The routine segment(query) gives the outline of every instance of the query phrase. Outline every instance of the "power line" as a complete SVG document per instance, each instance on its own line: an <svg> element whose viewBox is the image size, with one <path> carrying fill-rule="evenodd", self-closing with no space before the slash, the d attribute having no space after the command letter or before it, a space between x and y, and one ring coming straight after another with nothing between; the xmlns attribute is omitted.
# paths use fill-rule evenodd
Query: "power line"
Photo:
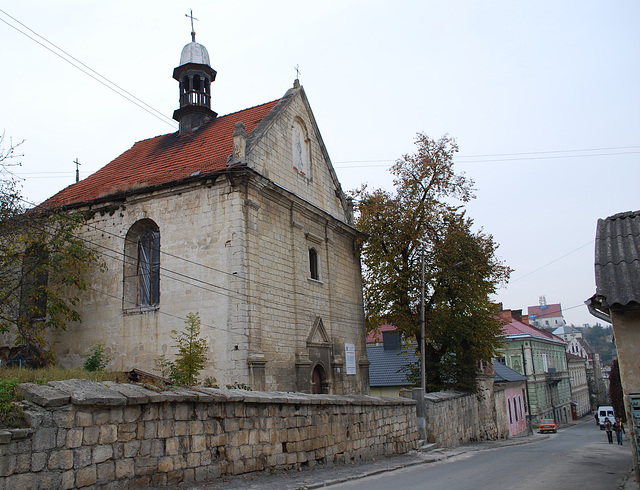
<svg viewBox="0 0 640 490"><path fill-rule="evenodd" d="M175 129L178 124L161 112L157 110L96 71L91 68L27 26L0 8L1 12L47 43L59 50L64 56L49 47L15 26L3 19L0 20L7 25L60 58L107 88L145 111ZM98 76L92 75L92 73Z"/></svg>
<svg viewBox="0 0 640 490"><path fill-rule="evenodd" d="M552 264L559 261L564 258L580 250L585 247L594 243L596 239L594 239L567 253L545 264L540 267L525 274L513 280L512 282L516 282L543 269Z"/></svg>
<svg viewBox="0 0 640 490"><path fill-rule="evenodd" d="M640 149L640 146L623 146L621 147L608 147L585 149L559 150L543 151L525 152L507 153L489 154L469 155L465 156L463 155L459 155L458 158L472 158L489 157L512 156L526 155L545 154L571 153L576 152L584 152L617 150L630 149Z"/></svg>
<svg viewBox="0 0 640 490"><path fill-rule="evenodd" d="M273 300L267 300L261 296L250 298L246 295L223 286L206 281L196 277L173 270L161 265L160 270L164 273L166 278L240 301L244 301L249 305L253 304L257 306L268 307L275 311L294 316L295 311L291 310L291 304ZM195 265L199 267L246 281L250 280L239 273L223 271L207 265L161 250L161 254ZM329 318L333 321L343 320L351 322L355 321L355 315L351 317L340 316L337 312L341 306L346 307L359 307L363 304L333 298L330 302L336 306ZM78 237L84 242L108 252L107 257L118 260L122 258L137 263L137 257L130 256L106 246L92 241L84 237ZM263 283L252 279L251 283L266 288L270 291L281 291L286 294L290 294L294 292L271 283ZM85 226L125 241L126 238L102 228L87 224ZM301 299L316 299L302 292L295 291L295 295ZM24 202L29 202L23 199Z"/></svg>
<svg viewBox="0 0 640 490"><path fill-rule="evenodd" d="M507 161L538 160L566 158L609 156L636 154L640 153L640 151L620 151L605 153L586 154L574 155L562 155L567 153L624 150L640 149L640 146L622 146L620 147L609 147L586 149L563 150L543 151L489 154L467 155L456 155L455 160L478 158L487 158L492 157L492 159L488 160L461 161L458 163L489 163ZM383 159L381 160L356 160L333 162L337 164L366 163L378 164L376 163L395 163L397 159ZM335 167L338 168L382 167L389 165L357 165L346 167ZM518 157L520 158L507 158L493 159L493 157ZM549 155L547 156L535 156L537 155Z"/></svg>

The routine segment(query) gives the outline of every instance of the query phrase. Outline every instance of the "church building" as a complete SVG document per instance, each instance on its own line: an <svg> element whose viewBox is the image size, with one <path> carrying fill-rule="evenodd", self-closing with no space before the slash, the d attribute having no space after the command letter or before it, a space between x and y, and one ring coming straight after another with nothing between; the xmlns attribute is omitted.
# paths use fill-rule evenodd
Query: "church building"
<svg viewBox="0 0 640 490"><path fill-rule="evenodd" d="M201 335L208 343L208 360L200 378L215 377L219 386L244 384L255 390L365 395L369 390L358 232L354 227L352 202L342 191L303 88L298 81L279 99L220 117L211 109L212 84L217 76L204 46L196 42L192 32L192 41L185 46L173 76L178 83L180 105L172 116L180 123L179 131L134 143L133 147L90 176L60 191L43 204L51 209L82 213L88 218L81 235L106 264L106 271L94 270L90 288L81 294L81 321L54 335L54 349L59 363L66 367L82 365L82 354L101 341L112 360L108 368L126 371L136 368L157 373L155 359L163 355L172 361L177 353L171 330L183 331L188 313L197 313L201 320Z"/></svg>

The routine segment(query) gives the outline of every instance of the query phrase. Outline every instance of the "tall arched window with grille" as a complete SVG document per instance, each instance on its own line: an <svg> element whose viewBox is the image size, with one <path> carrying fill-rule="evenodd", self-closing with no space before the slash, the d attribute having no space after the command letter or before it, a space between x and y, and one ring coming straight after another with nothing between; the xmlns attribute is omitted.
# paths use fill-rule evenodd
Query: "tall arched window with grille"
<svg viewBox="0 0 640 490"><path fill-rule="evenodd" d="M149 219L144 219L137 222L130 228L125 241L124 274L124 292L123 305L124 309L152 307L159 305L160 297L160 232L156 223Z"/></svg>

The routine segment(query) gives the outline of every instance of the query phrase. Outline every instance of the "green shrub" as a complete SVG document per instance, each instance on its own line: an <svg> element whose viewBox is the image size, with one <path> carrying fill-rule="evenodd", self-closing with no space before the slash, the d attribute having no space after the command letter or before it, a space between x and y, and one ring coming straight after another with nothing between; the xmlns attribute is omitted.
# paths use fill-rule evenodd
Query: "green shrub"
<svg viewBox="0 0 640 490"><path fill-rule="evenodd" d="M18 398L15 392L15 387L20 383L16 378L8 380L0 379L0 423L9 427L14 427L19 425L22 419L22 409L13 402Z"/></svg>
<svg viewBox="0 0 640 490"><path fill-rule="evenodd" d="M85 361L83 366L85 370L90 372L101 371L107 366L111 359L110 357L106 355L104 349L104 345L99 341L97 345L89 349L84 355Z"/></svg>
<svg viewBox="0 0 640 490"><path fill-rule="evenodd" d="M155 359L157 369L161 372L161 376L166 377L176 383L191 386L198 384L198 377L205 364L206 360L207 343L205 339L199 339L201 322L198 314L189 313L185 322L187 326L183 332L178 332L173 329L171 333L176 342L175 346L179 349L175 361L170 361L163 355ZM215 377L211 383L215 384ZM209 382L209 378L205 381Z"/></svg>

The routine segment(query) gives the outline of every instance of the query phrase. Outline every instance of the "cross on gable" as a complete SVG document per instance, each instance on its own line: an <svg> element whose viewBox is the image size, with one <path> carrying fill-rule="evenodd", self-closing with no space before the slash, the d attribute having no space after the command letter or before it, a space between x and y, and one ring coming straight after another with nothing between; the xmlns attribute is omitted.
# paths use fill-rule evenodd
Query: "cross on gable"
<svg viewBox="0 0 640 490"><path fill-rule="evenodd" d="M78 158L76 158L74 162L72 162L76 164L76 182L79 182L79 166L81 165L78 160Z"/></svg>

